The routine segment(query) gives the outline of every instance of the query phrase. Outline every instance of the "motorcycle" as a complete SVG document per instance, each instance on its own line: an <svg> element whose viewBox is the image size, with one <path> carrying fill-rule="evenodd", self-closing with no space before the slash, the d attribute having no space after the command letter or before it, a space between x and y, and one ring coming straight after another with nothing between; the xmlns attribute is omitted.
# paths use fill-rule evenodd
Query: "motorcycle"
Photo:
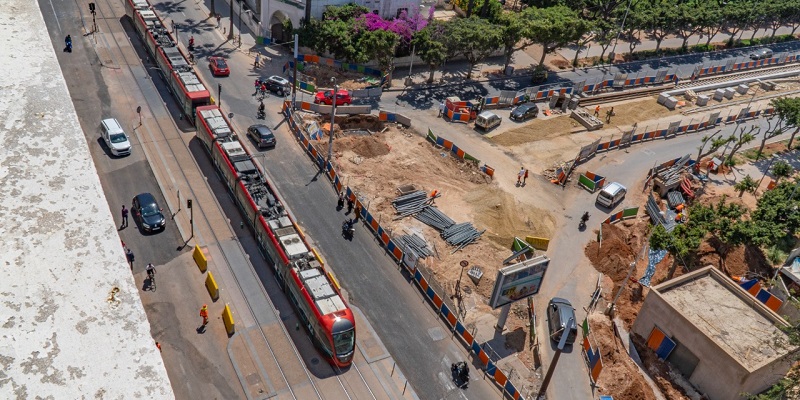
<svg viewBox="0 0 800 400"><path fill-rule="evenodd" d="M455 384L460 388L465 389L469 382L469 369L467 364L465 361L462 361L451 364L451 372L452 378Z"/></svg>
<svg viewBox="0 0 800 400"><path fill-rule="evenodd" d="M342 228L342 234L345 239L352 241L355 230L354 225L355 221L351 219L350 219L343 221Z"/></svg>
<svg viewBox="0 0 800 400"><path fill-rule="evenodd" d="M582 216L579 223L579 230L583 230L586 228L586 224L589 219L590 216L588 212L585 212Z"/></svg>
<svg viewBox="0 0 800 400"><path fill-rule="evenodd" d="M265 119L266 114L265 111L266 110L260 109L257 112L257 119Z"/></svg>

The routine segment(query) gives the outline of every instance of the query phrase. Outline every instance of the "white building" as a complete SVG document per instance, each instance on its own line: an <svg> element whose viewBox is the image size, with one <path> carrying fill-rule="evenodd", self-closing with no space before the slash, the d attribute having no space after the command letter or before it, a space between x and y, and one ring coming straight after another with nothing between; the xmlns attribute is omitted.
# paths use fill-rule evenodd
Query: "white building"
<svg viewBox="0 0 800 400"><path fill-rule="evenodd" d="M321 19L326 7L355 3L363 6L386 19L394 18L404 11L412 13L419 9L420 0L358 0L354 1L346 0L244 0L246 10L251 8L258 17L254 18L245 17L243 22L261 37L267 38L274 42L282 42L291 40L291 33L284 30L285 24L290 21L293 28L299 27L306 14L306 4L310 3L310 17L317 19ZM234 12L238 15L238 8L240 3L236 3Z"/></svg>

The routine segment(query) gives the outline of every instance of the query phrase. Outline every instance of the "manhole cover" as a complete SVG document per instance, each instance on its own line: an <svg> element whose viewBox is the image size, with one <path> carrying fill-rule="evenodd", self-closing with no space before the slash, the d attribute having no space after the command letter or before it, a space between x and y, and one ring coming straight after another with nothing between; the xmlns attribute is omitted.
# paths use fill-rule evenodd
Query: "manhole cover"
<svg viewBox="0 0 800 400"><path fill-rule="evenodd" d="M430 328L428 331L429 336L433 339L431 340L437 341L441 340L445 338L445 334L443 330L439 327L433 327L435 328Z"/></svg>
<svg viewBox="0 0 800 400"><path fill-rule="evenodd" d="M319 363L319 359L315 357L316 358L312 358L311 361L312 365L317 365Z"/></svg>
<svg viewBox="0 0 800 400"><path fill-rule="evenodd" d="M246 377L246 381L247 381L249 385L253 385L261 381L261 379L259 375L255 373L254 373L252 374L251 374Z"/></svg>

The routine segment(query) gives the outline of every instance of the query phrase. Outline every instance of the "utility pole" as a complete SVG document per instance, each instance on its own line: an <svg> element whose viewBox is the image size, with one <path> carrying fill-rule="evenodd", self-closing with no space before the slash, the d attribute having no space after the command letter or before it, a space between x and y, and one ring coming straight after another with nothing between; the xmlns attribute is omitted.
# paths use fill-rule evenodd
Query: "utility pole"
<svg viewBox="0 0 800 400"><path fill-rule="evenodd" d="M328 147L328 152L326 164L330 163L332 158L332 149L334 132L334 128L336 109L337 98L338 88L335 77L331 77L331 81L333 84L332 102L331 121L329 140ZM323 171L325 166L322 166Z"/></svg>
<svg viewBox="0 0 800 400"><path fill-rule="evenodd" d="M292 99L292 110L294 110L295 103L296 99L297 81L297 70L298 56L299 38L298 34L294 34L294 45L293 68L293 76Z"/></svg>
<svg viewBox="0 0 800 400"><path fill-rule="evenodd" d="M221 83L218 83L218 91L217 106L221 108Z"/></svg>
<svg viewBox="0 0 800 400"><path fill-rule="evenodd" d="M545 394L548 387L558 361L563 350L566 344L566 340L575 324L575 320L571 317L567 322L564 330L562 333L554 355L536 398L537 400L542 398Z"/></svg>
<svg viewBox="0 0 800 400"><path fill-rule="evenodd" d="M230 17L229 26L229 30L227 38L229 40L233 39L233 17L234 13L233 12L233 8L234 0L230 0L230 8L229 13Z"/></svg>
<svg viewBox="0 0 800 400"><path fill-rule="evenodd" d="M89 8L92 15L93 23L92 33L93 33L97 32L96 17L96 6L94 2L90 2L89 4Z"/></svg>
<svg viewBox="0 0 800 400"><path fill-rule="evenodd" d="M193 203L192 199L187 199L187 208L191 209L190 210L190 220L191 234L190 238L193 238L193 210L192 203Z"/></svg>

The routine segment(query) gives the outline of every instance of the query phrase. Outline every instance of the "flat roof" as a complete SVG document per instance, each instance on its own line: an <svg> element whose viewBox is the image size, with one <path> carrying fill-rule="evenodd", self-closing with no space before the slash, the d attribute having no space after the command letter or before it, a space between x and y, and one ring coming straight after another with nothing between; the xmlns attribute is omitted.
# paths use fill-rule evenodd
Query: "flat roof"
<svg viewBox="0 0 800 400"><path fill-rule="evenodd" d="M123 253L116 227L60 68L38 2L27 0L6 0L0 12L0 38L5 56L0 59L0 86L3 90L0 106L0 160L0 263L4 272L0 284L0 357L3 373L0 398L48 398L69 399L92 398L175 398L162 359L154 343L138 291ZM73 31L73 41L82 42L79 34ZM54 36L63 37L67 34L57 31Z"/></svg>
<svg viewBox="0 0 800 400"><path fill-rule="evenodd" d="M775 346L775 340L780 337L788 343L788 336L777 327L786 325L785 321L715 268L709 266L652 288L663 297L662 298L706 336L747 369L753 371L789 352L790 348Z"/></svg>

